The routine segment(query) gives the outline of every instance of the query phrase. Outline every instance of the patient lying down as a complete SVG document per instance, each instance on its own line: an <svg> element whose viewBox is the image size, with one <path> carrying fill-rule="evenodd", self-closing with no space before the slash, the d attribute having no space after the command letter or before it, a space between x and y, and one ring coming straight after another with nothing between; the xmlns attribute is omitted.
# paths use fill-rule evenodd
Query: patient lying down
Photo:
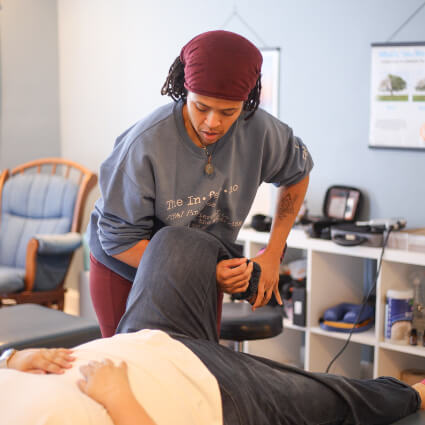
<svg viewBox="0 0 425 425"><path fill-rule="evenodd" d="M144 330L135 333L115 335L111 338L93 341L70 350L64 349L29 349L16 352L8 361L8 369L0 370L0 385L3 389L0 404L2 424L36 424L40 425L69 424L123 425L180 424L223 424L219 387L214 377L191 351L162 331ZM417 383L413 387L425 401L425 384Z"/></svg>
<svg viewBox="0 0 425 425"><path fill-rule="evenodd" d="M222 424L222 419L219 390L216 380L188 348L161 331L143 330L135 333L116 335L111 338L95 340L70 350L62 349L25 350L16 352L8 361L8 369L0 371L0 387L5 389L0 400L1 424L30 424L45 425L62 424L92 425L151 424Z"/></svg>
<svg viewBox="0 0 425 425"><path fill-rule="evenodd" d="M16 352L9 360L9 369L0 370L0 422L6 424L144 425L276 425L358 424L365 425L389 424L425 406L425 385L419 383L411 387L389 376L370 380L351 379L331 374L313 373L248 354L235 352L218 343L216 266L226 249L217 238L194 228L167 227L158 231L148 244L137 271L127 302L126 309L114 337L91 341L72 350ZM43 375L40 371L52 372Z"/></svg>

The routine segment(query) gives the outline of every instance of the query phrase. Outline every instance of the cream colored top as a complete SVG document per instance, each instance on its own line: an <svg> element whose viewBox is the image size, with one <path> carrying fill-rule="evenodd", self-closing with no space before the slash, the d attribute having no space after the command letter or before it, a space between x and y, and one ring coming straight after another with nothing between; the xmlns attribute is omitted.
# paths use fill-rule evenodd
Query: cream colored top
<svg viewBox="0 0 425 425"><path fill-rule="evenodd" d="M70 424L87 425L112 425L112 421L104 408L79 390L76 383L82 376L78 368L92 360L110 359L116 364L123 360L127 362L130 384L137 399L155 422L159 425L222 425L222 412L220 394L217 381L195 354L182 344L161 331L155 330L143 330L135 333L116 335L112 337L93 341L75 348L74 354L77 358L73 367L61 375L39 375L9 370L0 370L0 387L2 391L0 399L0 424L29 425L66 425Z"/></svg>

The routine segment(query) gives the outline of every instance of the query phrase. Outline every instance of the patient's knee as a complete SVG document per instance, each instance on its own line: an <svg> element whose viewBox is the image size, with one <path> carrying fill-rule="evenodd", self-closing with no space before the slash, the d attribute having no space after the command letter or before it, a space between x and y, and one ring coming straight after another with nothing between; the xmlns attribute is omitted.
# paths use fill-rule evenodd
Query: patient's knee
<svg viewBox="0 0 425 425"><path fill-rule="evenodd" d="M179 258L185 259L191 263L199 261L206 256L210 259L214 258L221 246L220 242L216 237L205 231L183 226L167 226L159 230L153 237L148 246L149 252L156 257L157 255L166 256L171 256L175 260Z"/></svg>
<svg viewBox="0 0 425 425"><path fill-rule="evenodd" d="M151 240L151 242L158 242L162 243L166 242L172 245L174 243L190 243L195 240L199 241L201 239L209 240L212 237L205 232L201 230L188 227L184 226L166 226L157 231Z"/></svg>

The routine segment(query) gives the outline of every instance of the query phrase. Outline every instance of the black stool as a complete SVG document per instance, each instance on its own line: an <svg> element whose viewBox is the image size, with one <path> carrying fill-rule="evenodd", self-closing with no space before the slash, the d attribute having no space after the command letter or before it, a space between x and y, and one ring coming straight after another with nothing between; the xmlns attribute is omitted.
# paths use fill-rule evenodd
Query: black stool
<svg viewBox="0 0 425 425"><path fill-rule="evenodd" d="M227 302L223 304L220 334L220 338L224 340L230 340L235 342L235 351L243 351L243 341L263 339L274 337L283 332L283 308L279 306L275 307L267 306L262 307L253 312L249 303L245 302Z"/></svg>
<svg viewBox="0 0 425 425"><path fill-rule="evenodd" d="M101 338L101 333L98 325L96 321L67 314L61 311L34 304L19 304L0 308L0 353L8 348L14 348L19 349L41 347L49 348L54 347L61 347L70 348L97 338Z"/></svg>

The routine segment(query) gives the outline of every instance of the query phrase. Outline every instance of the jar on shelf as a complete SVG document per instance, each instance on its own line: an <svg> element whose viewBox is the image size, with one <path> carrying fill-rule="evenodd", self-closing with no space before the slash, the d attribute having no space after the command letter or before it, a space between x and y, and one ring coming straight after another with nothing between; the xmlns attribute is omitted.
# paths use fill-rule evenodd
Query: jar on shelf
<svg viewBox="0 0 425 425"><path fill-rule="evenodd" d="M414 295L412 289L406 290L391 290L393 289L387 291L386 296L385 319L385 341L396 344L408 344L412 327L413 311L413 299Z"/></svg>

